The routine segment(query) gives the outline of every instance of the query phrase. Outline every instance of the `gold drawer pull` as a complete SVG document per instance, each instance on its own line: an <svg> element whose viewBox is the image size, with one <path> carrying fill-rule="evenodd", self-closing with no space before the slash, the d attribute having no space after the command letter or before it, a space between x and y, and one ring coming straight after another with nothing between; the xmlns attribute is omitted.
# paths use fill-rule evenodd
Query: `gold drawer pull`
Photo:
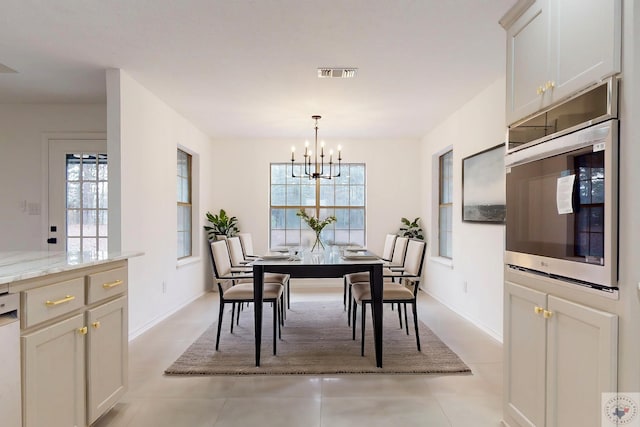
<svg viewBox="0 0 640 427"><path fill-rule="evenodd" d="M123 280L117 279L119 280L112 281L114 282L105 283L102 285L104 289L109 289L118 286L122 285L124 283Z"/></svg>
<svg viewBox="0 0 640 427"><path fill-rule="evenodd" d="M96 321L92 323L93 328L96 329L100 328L101 325L99 321Z"/></svg>
<svg viewBox="0 0 640 427"><path fill-rule="evenodd" d="M63 298L59 300L55 301L46 300L45 305L48 307L50 307L65 303L75 300L75 296L69 295L68 295Z"/></svg>
<svg viewBox="0 0 640 427"><path fill-rule="evenodd" d="M535 305L534 310L535 314L539 314L543 313L544 309L542 307L536 306Z"/></svg>
<svg viewBox="0 0 640 427"><path fill-rule="evenodd" d="M543 313L543 317L547 319L552 317L553 313L552 311L544 310Z"/></svg>
<svg viewBox="0 0 640 427"><path fill-rule="evenodd" d="M88 333L88 329L85 325L85 327L80 328L76 331L81 335L86 335Z"/></svg>

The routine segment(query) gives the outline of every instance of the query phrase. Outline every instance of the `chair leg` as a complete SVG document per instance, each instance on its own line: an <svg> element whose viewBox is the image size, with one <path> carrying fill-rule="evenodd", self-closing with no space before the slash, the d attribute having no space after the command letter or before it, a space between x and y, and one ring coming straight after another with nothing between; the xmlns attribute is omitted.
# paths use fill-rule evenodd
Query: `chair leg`
<svg viewBox="0 0 640 427"><path fill-rule="evenodd" d="M412 305L413 309L413 313L415 330L416 337L417 349L419 351L421 351L421 348L419 334L418 326L417 309L415 301L414 301Z"/></svg>
<svg viewBox="0 0 640 427"><path fill-rule="evenodd" d="M356 328L356 318L357 308L357 304L354 300L353 302L353 305L352 320L351 324L352 328L352 340L355 340Z"/></svg>
<svg viewBox="0 0 640 427"><path fill-rule="evenodd" d="M398 306L398 316L400 328L401 329L403 328L402 315L402 311L399 303ZM395 303L392 303L392 310Z"/></svg>
<svg viewBox="0 0 640 427"><path fill-rule="evenodd" d="M230 332L233 333L233 329L235 313L236 309L236 302L232 303L232 307L231 322ZM240 307L238 307L238 314L239 316Z"/></svg>
<svg viewBox="0 0 640 427"><path fill-rule="evenodd" d="M346 276L343 276L343 305L345 310L346 310L347 304L347 281Z"/></svg>
<svg viewBox="0 0 640 427"><path fill-rule="evenodd" d="M274 303L273 304L273 353L274 357L276 355L277 343L278 320L279 301L279 300L280 299L276 298Z"/></svg>
<svg viewBox="0 0 640 427"><path fill-rule="evenodd" d="M347 288L348 298L347 296L348 302L347 317L348 321L348 325L349 325L351 317L352 301L353 303L351 284L349 284L349 285L347 285L348 290Z"/></svg>
<svg viewBox="0 0 640 427"><path fill-rule="evenodd" d="M409 335L408 323L407 316L407 308L406 303L403 303L404 307L404 316L405 320L406 334ZM398 303L398 306L400 306L400 303ZM415 309L415 306L414 307Z"/></svg>
<svg viewBox="0 0 640 427"><path fill-rule="evenodd" d="M221 325L223 316L224 308L224 302L221 298L220 303L219 312L217 329L216 344L216 348L215 346L216 351L218 350L219 346L219 342L221 330ZM233 320L232 318L232 322L233 324Z"/></svg>
<svg viewBox="0 0 640 427"><path fill-rule="evenodd" d="M365 336L366 313L366 305L364 301L362 301L361 325L361 356L364 356Z"/></svg>

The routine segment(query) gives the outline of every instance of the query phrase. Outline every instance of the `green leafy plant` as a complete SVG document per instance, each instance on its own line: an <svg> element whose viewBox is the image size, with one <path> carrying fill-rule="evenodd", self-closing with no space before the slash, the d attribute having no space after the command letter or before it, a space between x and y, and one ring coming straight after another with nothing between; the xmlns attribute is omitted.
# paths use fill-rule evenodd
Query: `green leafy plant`
<svg viewBox="0 0 640 427"><path fill-rule="evenodd" d="M209 240L215 240L216 236L223 235L221 236L231 237L235 235L240 231L237 225L238 219L234 216L229 216L224 209L220 209L219 213L214 215L209 212L206 213L206 217L211 225L209 226L204 226L205 230L207 231Z"/></svg>
<svg viewBox="0 0 640 427"><path fill-rule="evenodd" d="M305 222L314 232L316 236L315 242L312 248L312 252L318 245L324 250L324 246L320 238L320 235L325 226L337 221L337 218L334 216L330 216L321 221L317 218L313 216L308 215L302 208L295 214L302 218Z"/></svg>
<svg viewBox="0 0 640 427"><path fill-rule="evenodd" d="M420 218L416 218L413 222L410 221L406 218L402 217L401 219L402 225L398 234L399 236L413 238L421 240L424 240L423 231L419 224Z"/></svg>

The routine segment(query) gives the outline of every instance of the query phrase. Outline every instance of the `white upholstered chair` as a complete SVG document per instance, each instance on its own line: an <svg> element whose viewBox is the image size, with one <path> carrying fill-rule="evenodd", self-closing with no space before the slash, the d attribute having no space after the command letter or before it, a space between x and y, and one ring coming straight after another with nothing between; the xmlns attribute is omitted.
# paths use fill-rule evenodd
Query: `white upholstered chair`
<svg viewBox="0 0 640 427"><path fill-rule="evenodd" d="M216 339L216 350L218 350L223 316L226 303L232 303L231 327L230 331L233 333L234 316L237 303L254 302L253 278L252 274L233 272L226 240L212 241L209 245L211 262L215 281L219 291L219 299L220 303ZM278 332L281 337L281 329L284 306L282 297L284 286L280 283L284 280L288 281L288 275L284 274L276 279L275 273L269 280L265 275L263 301L273 303L273 354L276 354ZM240 311L238 307L238 316Z"/></svg>
<svg viewBox="0 0 640 427"><path fill-rule="evenodd" d="M409 334L406 303L411 304L413 311L413 318L416 337L417 350L421 351L417 313L417 298L422 271L426 246L426 242L410 238L407 247L404 270L394 273L394 278L400 279L400 283L392 282L386 276L383 288L383 303L397 303L399 316L401 316L401 307L404 307L405 331ZM367 276L367 281L355 282L351 285L353 300L352 325L352 335L355 340L356 328L356 314L358 305L362 305L361 326L361 355L364 355L365 320L366 316L366 304L371 304L370 284Z"/></svg>

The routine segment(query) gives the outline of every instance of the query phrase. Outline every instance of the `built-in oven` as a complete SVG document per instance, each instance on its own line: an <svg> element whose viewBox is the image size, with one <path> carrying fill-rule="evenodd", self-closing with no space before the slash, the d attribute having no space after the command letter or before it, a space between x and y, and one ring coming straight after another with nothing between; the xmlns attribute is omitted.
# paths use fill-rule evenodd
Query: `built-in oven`
<svg viewBox="0 0 640 427"><path fill-rule="evenodd" d="M510 144L505 160L506 172L506 242L505 263L510 267L544 275L613 294L617 288L618 260L617 254L618 236L618 119L612 118L615 108L610 105L615 96L610 95L612 80L578 97L577 110L561 106L560 112L551 110L544 113L545 129L514 129L514 135L536 132L546 134L536 140L521 139L519 144ZM574 116L590 119L573 125L576 120ZM600 99L594 103L584 103L585 98ZM547 133L550 127L561 128L554 133ZM557 122L572 124L568 128ZM549 123L549 116L555 118Z"/></svg>
<svg viewBox="0 0 640 427"><path fill-rule="evenodd" d="M0 293L0 426L21 426L21 399L20 334L18 313L19 299L19 294Z"/></svg>

